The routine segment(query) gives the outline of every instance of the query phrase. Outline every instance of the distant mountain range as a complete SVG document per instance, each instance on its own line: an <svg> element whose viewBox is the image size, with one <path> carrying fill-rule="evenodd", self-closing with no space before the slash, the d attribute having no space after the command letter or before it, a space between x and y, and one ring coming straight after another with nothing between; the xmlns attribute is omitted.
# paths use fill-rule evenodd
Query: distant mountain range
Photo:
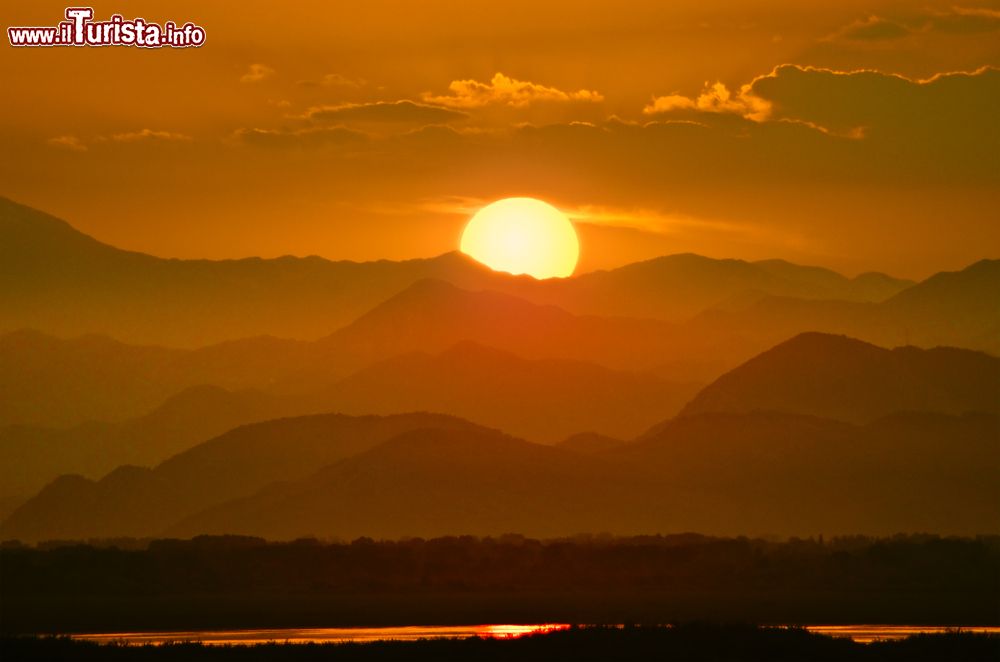
<svg viewBox="0 0 1000 662"><path fill-rule="evenodd" d="M755 353L728 333L689 335L662 321L573 315L555 307L530 303L512 296L488 291L471 292L439 280L421 280L336 332L314 342L292 341L263 337L228 342L193 350L175 350L152 346L131 346L98 335L62 340L33 331L16 331L0 336L0 423L54 426L74 425L89 420L119 421L145 413L181 389L208 383L230 389L261 389L281 395L307 395L328 387L360 370L401 355L419 352L438 354L464 342L490 347L530 360L550 359L595 364L618 371L657 371L667 381L679 383L703 382ZM686 362L693 364L680 370L661 368ZM665 402L676 402L676 396L664 393ZM706 357L700 363L691 357Z"/></svg>
<svg viewBox="0 0 1000 662"><path fill-rule="evenodd" d="M189 386L147 414L120 422L91 421L60 429L31 425L0 425L0 496L31 495L59 474L73 473L96 478L122 464L149 466L234 427L273 418L334 411L349 414L389 414L418 411L446 412L492 427L503 428L532 441L553 443L582 430L631 438L662 419L675 415L698 390L698 384L675 384L650 374L617 371L587 363L553 359L530 360L465 341L438 354L411 353L378 362L344 379L295 395L269 393L258 390L232 391L209 385Z"/></svg>
<svg viewBox="0 0 1000 662"><path fill-rule="evenodd" d="M980 260L961 271L939 273L878 303L864 303L833 299L823 300L769 296L759 298L748 305L707 310L690 322L690 328L714 332L720 328L738 328L747 340L773 344L802 331L818 331L845 334L885 346L912 345L931 347L942 345L976 349L1000 356L1000 264L1000 260Z"/></svg>
<svg viewBox="0 0 1000 662"><path fill-rule="evenodd" d="M151 469L128 465L120 466L96 482L77 475L60 476L0 524L0 538L17 537L34 540L40 537L83 538L95 536L154 535L176 520L210 506L253 493L274 482L305 478L323 466L376 446L404 432L428 428L473 430L476 426L456 418L429 414L418 414L387 417L351 417L333 414L279 419L236 428L174 456Z"/></svg>
<svg viewBox="0 0 1000 662"><path fill-rule="evenodd" d="M816 333L805 333L774 347L722 376L704 389L683 409L682 415L716 412L743 413L757 411L781 411L862 423L903 410L960 414L975 411L1000 413L1000 359L981 352L943 347L926 350L913 347L901 347L889 350L847 337Z"/></svg>
<svg viewBox="0 0 1000 662"><path fill-rule="evenodd" d="M689 529L721 533L929 530L959 533L994 532L1000 511L1000 415L995 394L998 358L963 350L882 349L849 338L805 333L753 359L704 388L679 416L656 425L630 443L597 434L575 435L555 446L540 446L456 418L427 414L353 418L341 415L282 419L241 427L175 456L152 469L122 466L96 482L77 476L59 477L0 524L0 536L26 539L238 533L282 538L303 535L418 535L515 531L548 536L598 529L621 533ZM500 362L484 372L499 375L493 387L503 392L503 371L539 373L538 398L549 384L537 362L510 359L500 352L463 344L441 356L407 355L360 373L341 387L364 402L368 393L393 392L383 405L389 409L400 393L419 398L419 376L445 370L443 363L460 364L457 376L483 360ZM426 396L457 407L471 407L473 383L452 377L452 386ZM550 395L537 412L558 411ZM559 369L556 378L584 379Z"/></svg>
<svg viewBox="0 0 1000 662"><path fill-rule="evenodd" d="M1000 459L1000 260L987 260L915 284L872 272L850 279L825 269L772 260L751 262L677 254L609 270L544 281L495 273L459 254L399 262L331 262L317 257L212 261L163 259L109 247L42 213L0 198L0 377L0 537L38 539L235 532L276 537L518 532L548 536L600 530L623 533L694 529L711 533L932 531L961 533L996 532Z"/></svg>
<svg viewBox="0 0 1000 662"><path fill-rule="evenodd" d="M290 415L301 415L313 411L309 404L256 391L231 391L213 386L196 386L181 391L147 414L121 422L92 421L61 429L35 426L11 425L0 427L0 496L27 498L60 474L80 474L90 477L100 477L122 464L153 465L175 454L240 425Z"/></svg>
<svg viewBox="0 0 1000 662"><path fill-rule="evenodd" d="M210 261L166 259L113 248L75 230L64 221L0 197L0 276L8 284L0 293L0 329L34 328L64 337L95 333L133 343L193 347L260 335L300 339L317 339L347 324L386 299L424 278L441 279L464 289L501 291L538 304L551 304L581 315L623 316L682 321L706 309L737 299L745 302L768 296L879 302L913 284L881 274L865 274L851 280L827 269L800 266L778 260L755 261L717 260L689 254L667 256L606 271L587 273L571 278L542 281L496 273L458 253L401 262L333 262L317 257Z"/></svg>
<svg viewBox="0 0 1000 662"><path fill-rule="evenodd" d="M408 353L380 362L358 372L309 398L316 406L349 414L387 414L411 411L445 412L537 442L554 443L582 430L630 439L662 419L674 416L698 391L700 384L669 382L652 374L617 371L586 362L555 359L523 359L510 353L465 341L438 354Z"/></svg>
<svg viewBox="0 0 1000 662"><path fill-rule="evenodd" d="M591 454L530 443L454 419L414 416L353 419L341 416L284 419L240 428L150 469L121 467L96 483L77 477L59 478L0 524L0 537L26 540L127 536L190 536L203 533L234 533L286 539L304 535L398 537L411 535L496 534L513 531L546 538L593 530L623 533L697 529L711 533L770 532L784 534L861 532L884 534L906 529L961 534L995 532L1000 515L998 416L992 415L901 414L861 426L790 414L708 414L681 418L639 441Z"/></svg>

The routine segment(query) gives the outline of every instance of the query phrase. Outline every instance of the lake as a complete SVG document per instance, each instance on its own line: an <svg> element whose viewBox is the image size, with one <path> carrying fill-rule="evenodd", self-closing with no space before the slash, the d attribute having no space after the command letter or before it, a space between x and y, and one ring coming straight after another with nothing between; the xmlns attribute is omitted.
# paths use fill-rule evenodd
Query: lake
<svg viewBox="0 0 1000 662"><path fill-rule="evenodd" d="M306 643L328 643L367 642L383 640L412 641L420 639L481 637L500 638L514 638L531 634L550 632L570 628L569 624L494 624L488 625L326 628L300 629L293 628L273 629L153 632L128 632L69 635L75 639L104 643L121 641L133 644L159 644L177 642L198 642L211 645L264 643L271 642ZM864 644L879 639L900 639L918 633L938 633L956 629L971 632L1000 634L1000 627L982 626L860 625L810 625L804 627L809 631L830 636L847 637Z"/></svg>

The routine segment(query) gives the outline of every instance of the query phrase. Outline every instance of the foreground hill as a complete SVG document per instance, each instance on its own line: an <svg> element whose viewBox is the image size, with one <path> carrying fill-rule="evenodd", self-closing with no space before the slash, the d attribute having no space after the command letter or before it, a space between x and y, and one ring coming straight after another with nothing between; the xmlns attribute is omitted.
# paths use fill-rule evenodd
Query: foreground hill
<svg viewBox="0 0 1000 662"><path fill-rule="evenodd" d="M704 416L679 422L642 441L594 455L541 447L491 433L424 431L410 433L288 485L275 485L257 494L211 508L168 529L171 535L188 536L204 533L236 533L274 538L321 535L390 537L466 533L486 535L518 530L530 535L563 536L582 531L625 533L690 530L696 527L715 533L777 532L781 533L922 530L972 533L995 530L1000 512L1000 488L994 479L1000 464L997 416L959 418L929 415L897 417L860 427L797 415Z"/></svg>
<svg viewBox="0 0 1000 662"><path fill-rule="evenodd" d="M739 260L717 260L694 255L674 255L572 278L541 281L495 273L458 253L400 262L333 262L318 257L226 260L175 260L121 250L95 240L51 216L0 197L0 275L9 285L0 295L0 330L29 327L60 335L103 334L132 343L190 347L261 335L313 340L343 326L388 297L425 278L442 279L468 289L499 290L540 304L554 304L576 314L647 317L679 321L734 297L771 295L878 302L912 284L880 274L866 274L851 280L829 270L773 260L752 263Z"/></svg>
<svg viewBox="0 0 1000 662"><path fill-rule="evenodd" d="M95 482L73 474L59 477L0 524L0 538L81 538L125 535L142 537L158 534L170 523L214 504L252 493L275 481L285 481L306 477L319 467L368 449L404 432L426 428L471 429L476 426L456 418L427 414L414 414L384 417L350 417L332 414L276 420L240 427L174 456L151 469L125 465Z"/></svg>
<svg viewBox="0 0 1000 662"><path fill-rule="evenodd" d="M655 473L658 485L674 499L673 530L694 530L761 532L889 533L903 531L934 531L954 533L996 533L1000 527L1000 483L995 478L1000 470L1000 415L983 413L960 416L916 412L894 414L861 426L809 416L770 412L716 413L680 417L663 425L632 444L608 451L607 456Z"/></svg>
<svg viewBox="0 0 1000 662"><path fill-rule="evenodd" d="M256 495L211 508L174 525L166 533L183 537L204 532L266 532L269 537L284 539L336 530L350 536L361 530L371 537L425 536L460 532L473 535L519 531L582 531L600 529L621 506L620 488L626 477L595 458L530 443L488 430L420 430L406 433L364 453L332 465L303 480L284 485L274 485ZM610 499L605 491L610 487L619 493Z"/></svg>
<svg viewBox="0 0 1000 662"><path fill-rule="evenodd" d="M863 423L898 411L921 411L959 414L974 411L1000 412L1000 359L980 352L944 347L925 350L913 347L900 347L890 351L849 337L806 332L780 344L727 373L703 389L682 411L682 415L715 412L783 411Z"/></svg>
<svg viewBox="0 0 1000 662"><path fill-rule="evenodd" d="M241 428L172 458L151 470L123 467L95 483L78 477L59 478L0 524L0 537L27 539L239 533L277 539L311 535L338 537L523 533L535 536L565 536L584 531L642 533L699 529L718 534L761 533L793 534L854 532L884 534L902 530L927 530L959 534L995 532L1000 516L1000 419L995 415L899 414L861 426L789 413L702 414L676 419L635 442L592 454L534 444L452 418L416 415L383 418L330 416L285 419Z"/></svg>

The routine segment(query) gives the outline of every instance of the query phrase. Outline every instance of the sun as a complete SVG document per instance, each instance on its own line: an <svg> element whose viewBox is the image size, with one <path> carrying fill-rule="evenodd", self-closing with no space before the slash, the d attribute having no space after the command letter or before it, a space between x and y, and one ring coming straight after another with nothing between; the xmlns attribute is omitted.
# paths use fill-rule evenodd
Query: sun
<svg viewBox="0 0 1000 662"><path fill-rule="evenodd" d="M480 209L470 220L463 231L460 248L462 252L495 270L518 274L526 274L539 279L571 276L576 267L579 256L579 242L573 223L557 207L533 198L517 197L499 200Z"/></svg>

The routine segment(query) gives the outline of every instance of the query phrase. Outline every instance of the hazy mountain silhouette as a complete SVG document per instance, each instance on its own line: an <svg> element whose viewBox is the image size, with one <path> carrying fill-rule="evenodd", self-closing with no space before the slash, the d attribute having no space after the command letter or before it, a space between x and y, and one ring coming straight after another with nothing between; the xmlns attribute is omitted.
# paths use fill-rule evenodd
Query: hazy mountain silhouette
<svg viewBox="0 0 1000 662"><path fill-rule="evenodd" d="M331 414L282 419L242 426L178 454L151 469L125 465L117 468L96 482L77 475L61 476L16 510L0 526L0 537L33 540L48 538L81 538L109 536L148 536L160 534L169 524L212 505L249 494L275 481L286 481L306 477L322 466L373 447L406 431L431 428L475 430L476 426L455 417L427 414L412 414L384 417L351 417Z"/></svg>
<svg viewBox="0 0 1000 662"><path fill-rule="evenodd" d="M0 335L0 423L51 427L70 426L93 420L121 421L144 414L179 390L206 383L230 389L260 389L283 394L308 394L375 363L411 352L439 353L467 340L532 359L552 358L591 362L617 369L642 370L657 368L661 376L679 375L682 381L707 381L755 353L757 346L748 346L727 330L690 335L663 321L573 315L556 307L534 304L513 296L490 291L468 291L439 280L421 280L380 304L345 327L316 342L285 340L265 336L225 342L192 350L131 345L100 336L60 339L36 331L22 330Z"/></svg>
<svg viewBox="0 0 1000 662"><path fill-rule="evenodd" d="M182 352L158 347L126 345L101 336L86 336L64 341L35 331L23 330L0 335L0 422L52 426L75 424L90 419L120 420L151 409L180 388L154 378L158 371Z"/></svg>
<svg viewBox="0 0 1000 662"><path fill-rule="evenodd" d="M454 533L493 534L516 530L539 536L563 536L582 531L637 532L697 529L712 532L767 532L780 533L921 530L973 533L996 530L1000 509L998 418L993 415L958 417L921 414L899 416L862 427L827 420L784 414L719 415L681 419L650 438L594 455L537 446L487 431L419 431L405 434L360 455L338 462L301 481L271 486L254 495L208 509L169 528L170 535L189 536L201 533L235 533L285 539L305 535L396 537Z"/></svg>
<svg viewBox="0 0 1000 662"><path fill-rule="evenodd" d="M911 342L926 346L951 345L981 349L1000 356L1000 279L1000 259L979 261L960 271L938 273L907 290L900 292L879 306L879 321L891 327L897 335L902 335Z"/></svg>
<svg viewBox="0 0 1000 662"><path fill-rule="evenodd" d="M616 269L582 274L571 279L544 281L529 288L518 282L516 294L534 301L553 303L571 312L683 321L706 309L742 295L750 295L751 299L769 295L821 299L841 299L851 301L880 301L912 285L912 281L896 279L884 274L868 273L851 280L825 268L797 265L781 260L747 261L732 259L714 259L692 254L675 254L627 265Z"/></svg>
<svg viewBox="0 0 1000 662"><path fill-rule="evenodd" d="M535 441L554 442L582 429L631 437L667 416L674 416L695 393L699 385L673 383L649 374L617 371L584 362L550 359L530 360L465 341L437 355L413 353L381 361L341 380L333 369L297 382L299 392L292 394L249 390L231 391L207 384L184 389L147 414L118 422L89 421L61 429L21 425L0 426L0 496L29 496L60 474L73 473L94 479L122 464L149 466L236 426L277 417L332 412L360 415L430 411L447 413L512 432ZM100 387L108 388L105 396L112 401L122 383L103 380L99 369L68 372L68 376L84 378L75 388L101 394ZM202 375L226 375L227 369L215 361L210 370L186 353L181 360L172 359L170 369L192 380ZM153 381L162 371L140 372L133 381L163 391L178 380ZM54 392L36 401L48 405L52 420L60 420L64 400L52 400ZM47 342L73 347L74 342L42 338ZM60 392L74 393L62 378L51 382L64 385ZM266 370L257 381L264 385L268 382ZM126 356L139 350L124 345ZM84 406L68 396L68 405Z"/></svg>
<svg viewBox="0 0 1000 662"><path fill-rule="evenodd" d="M614 473L598 459L526 442L490 430L416 430L399 436L371 450L325 468L305 480L285 485L276 485L253 496L210 509L169 528L168 534L186 537L197 531L267 531L270 537L287 538L330 532L352 537L361 530L374 537L424 536L442 534L484 534L517 531L571 532L592 529L595 522L608 522L608 506L615 507L595 486L605 484Z"/></svg>
<svg viewBox="0 0 1000 662"><path fill-rule="evenodd" d="M649 374L616 371L590 363L555 359L529 360L466 340L438 354L410 353L374 364L309 398L326 409L349 414L381 414L414 411L433 411L451 414L534 441L554 443L577 431L585 430L631 438L661 419L675 415L696 392L699 385L672 383Z"/></svg>
<svg viewBox="0 0 1000 662"><path fill-rule="evenodd" d="M381 359L415 351L441 352L463 341L472 341L532 359L551 358L587 361L619 369L640 370L685 359L692 355L711 357L716 363L729 366L751 355L729 330L688 335L673 324L657 320L572 314L556 306L535 304L515 296L494 291L470 291L441 280L428 279L417 283L379 305L354 322L319 342L340 365L356 364L360 367Z"/></svg>
<svg viewBox="0 0 1000 662"><path fill-rule="evenodd" d="M1000 418L995 414L948 415L924 413L897 413L862 426L808 416L773 412L716 413L679 417L660 426L632 444L609 451L606 455L653 473L664 490L675 494L671 530L722 530L752 532L862 532L935 531L957 533L996 533L1000 519L1000 483L995 478L1000 468Z"/></svg>
<svg viewBox="0 0 1000 662"><path fill-rule="evenodd" d="M67 339L56 338L33 330L20 330L0 335L0 423L50 427L65 427L92 421L122 421L143 415L183 389L208 384L234 390L268 387L313 363L313 347L308 343L263 337L223 343L194 350L182 350L125 344L106 337L93 335Z"/></svg>
<svg viewBox="0 0 1000 662"><path fill-rule="evenodd" d="M1000 289L1000 260L982 260L960 271L939 273L878 303L838 300L818 300L782 296L745 296L741 301L730 301L698 315L688 326L692 329L714 330L722 327L739 328L744 337L764 343L772 344L802 331L819 331L844 334L887 346L911 344L926 347L945 345L981 350L1000 356L1000 299L995 295Z"/></svg>
<svg viewBox="0 0 1000 662"><path fill-rule="evenodd" d="M493 272L458 252L408 261L334 262L317 257L250 258L218 261L164 259L114 248L73 229L67 222L0 197L0 275L10 284L0 299L0 329L35 328L58 335L103 334L133 343L191 347L259 335L304 339L318 338L344 325L387 298L424 278L439 278L464 288L502 291L536 303L557 305L573 313L681 320L744 293L877 302L905 288L911 283L880 274L867 274L851 279L819 267L805 267L778 260L755 262L713 259L687 254L666 256L606 271L598 271L571 278L542 281Z"/></svg>
<svg viewBox="0 0 1000 662"><path fill-rule="evenodd" d="M317 257L251 258L221 261L164 259L108 246L78 231L59 219L0 197L0 277L6 284L0 300L0 329L30 327L61 335L104 334L130 342L190 347L263 334L291 338L318 338L347 323L377 303L423 277L442 277L471 283L494 276L489 270L456 252L429 259L359 263L346 261L333 262Z"/></svg>
<svg viewBox="0 0 1000 662"><path fill-rule="evenodd" d="M0 496L31 495L58 475L72 473L94 478L101 476L122 464L151 465L240 425L295 414L301 415L313 411L308 403L249 390L233 392L214 386L199 386L185 389L145 415L119 423L89 422L65 429L18 426L0 427Z"/></svg>
<svg viewBox="0 0 1000 662"><path fill-rule="evenodd" d="M783 411L863 423L898 411L922 411L960 414L971 411L1000 412L1000 359L980 352L943 347L926 350L908 346L889 350L844 336L815 333L804 333L778 345L725 374L703 389L681 412L685 416L707 412Z"/></svg>
<svg viewBox="0 0 1000 662"><path fill-rule="evenodd" d="M560 536L582 531L625 533L697 529L711 533L889 533L900 530L927 530L960 534L995 532L1000 516L1000 484L994 479L1000 469L1000 420L997 415L898 414L861 426L803 415L773 413L705 414L675 419L635 442L592 454L533 444L451 418L416 415L384 418L329 416L284 419L241 428L172 458L151 471L123 466L96 483L74 476L60 477L0 524L0 537L29 540L99 536L229 533L285 538L309 534L346 537L521 532L539 536Z"/></svg>
<svg viewBox="0 0 1000 662"><path fill-rule="evenodd" d="M626 440L613 437L593 432L582 432L571 435L555 445L557 447L566 450L585 453L597 453L606 451L618 447L627 443Z"/></svg>

